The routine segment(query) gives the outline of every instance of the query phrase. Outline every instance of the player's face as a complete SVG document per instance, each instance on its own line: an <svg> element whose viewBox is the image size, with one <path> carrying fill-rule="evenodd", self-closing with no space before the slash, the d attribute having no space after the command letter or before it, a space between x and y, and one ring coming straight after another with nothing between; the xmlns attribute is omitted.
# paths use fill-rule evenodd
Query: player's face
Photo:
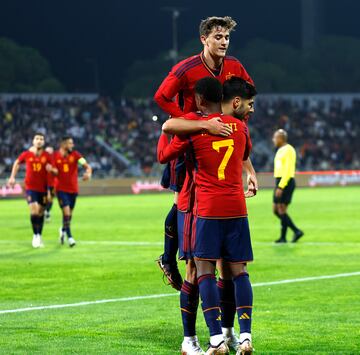
<svg viewBox="0 0 360 355"><path fill-rule="evenodd" d="M254 113L254 98L246 99L241 98L239 97L235 97L233 101L234 117L241 119Z"/></svg>
<svg viewBox="0 0 360 355"><path fill-rule="evenodd" d="M227 50L229 46L230 38L230 34L228 30L220 26L213 28L211 32L208 36L201 36L201 40L204 46L204 50L208 51L212 56L221 58L225 57Z"/></svg>
<svg viewBox="0 0 360 355"><path fill-rule="evenodd" d="M71 152L73 151L74 147L74 143L73 139L69 139L65 142L64 146L65 150L70 153Z"/></svg>
<svg viewBox="0 0 360 355"><path fill-rule="evenodd" d="M33 145L36 149L40 149L44 147L45 141L44 137L40 135L35 135L33 139Z"/></svg>

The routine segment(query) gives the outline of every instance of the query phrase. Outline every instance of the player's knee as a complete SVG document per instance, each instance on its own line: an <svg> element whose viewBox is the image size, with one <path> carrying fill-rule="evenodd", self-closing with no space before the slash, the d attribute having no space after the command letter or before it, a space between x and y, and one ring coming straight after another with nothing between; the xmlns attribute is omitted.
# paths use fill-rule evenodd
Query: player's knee
<svg viewBox="0 0 360 355"><path fill-rule="evenodd" d="M186 265L186 280L189 282L193 284L196 284L197 280L197 269L194 261L193 260L189 260Z"/></svg>
<svg viewBox="0 0 360 355"><path fill-rule="evenodd" d="M224 280L231 280L232 276L230 265L222 260L218 260L216 266L219 273L219 277Z"/></svg>

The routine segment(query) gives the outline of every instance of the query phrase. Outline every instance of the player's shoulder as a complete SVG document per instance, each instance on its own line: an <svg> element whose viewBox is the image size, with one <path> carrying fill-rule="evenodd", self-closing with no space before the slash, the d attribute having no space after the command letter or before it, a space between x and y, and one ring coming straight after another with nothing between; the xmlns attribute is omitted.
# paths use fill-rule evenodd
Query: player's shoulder
<svg viewBox="0 0 360 355"><path fill-rule="evenodd" d="M201 118L203 116L201 112L199 111L195 112L191 112L184 115L183 118L190 120L197 120Z"/></svg>
<svg viewBox="0 0 360 355"><path fill-rule="evenodd" d="M181 61L173 67L173 72L176 77L180 78L189 70L197 66L202 64L201 56L202 55L199 54L192 56Z"/></svg>
<svg viewBox="0 0 360 355"><path fill-rule="evenodd" d="M291 152L296 152L295 147L294 149L294 145L293 147L292 145L288 143L286 146L288 151L289 150Z"/></svg>

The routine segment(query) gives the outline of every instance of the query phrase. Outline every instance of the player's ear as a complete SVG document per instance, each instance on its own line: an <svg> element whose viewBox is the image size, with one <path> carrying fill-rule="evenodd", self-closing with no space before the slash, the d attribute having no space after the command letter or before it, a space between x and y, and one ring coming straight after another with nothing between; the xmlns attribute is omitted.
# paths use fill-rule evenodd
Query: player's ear
<svg viewBox="0 0 360 355"><path fill-rule="evenodd" d="M239 97L235 97L233 100L233 108L236 109L240 106L241 102L241 99Z"/></svg>
<svg viewBox="0 0 360 355"><path fill-rule="evenodd" d="M201 35L200 38L201 43L204 45L206 45L206 41L207 37L205 35Z"/></svg>

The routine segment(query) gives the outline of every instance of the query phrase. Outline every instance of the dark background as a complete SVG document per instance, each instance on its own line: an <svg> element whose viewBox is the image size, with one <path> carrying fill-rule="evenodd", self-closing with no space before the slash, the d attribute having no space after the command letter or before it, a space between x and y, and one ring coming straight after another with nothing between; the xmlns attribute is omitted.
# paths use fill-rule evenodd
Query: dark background
<svg viewBox="0 0 360 355"><path fill-rule="evenodd" d="M54 74L65 86L68 91L93 91L94 85L93 75L95 58L98 64L99 79L102 92L111 92L122 86L128 67L137 59L154 58L159 52L170 49L172 44L171 29L171 14L160 9L165 6L178 6L184 9L178 21L179 27L179 46L196 37L200 20L211 15L230 15L238 21L238 28L231 38L237 47L243 47L250 39L261 38L291 45L297 47L301 47L301 21L300 0L268 0L246 1L235 0L219 1L146 1L142 0L132 1L106 0L101 1L65 0L56 2L47 0L35 0L31 1L11 0L0 4L0 36L10 38L19 44L36 48L49 60ZM360 2L356 0L330 1L322 1L321 13L322 17L321 26L323 34L330 34L360 37L359 15L360 11Z"/></svg>

